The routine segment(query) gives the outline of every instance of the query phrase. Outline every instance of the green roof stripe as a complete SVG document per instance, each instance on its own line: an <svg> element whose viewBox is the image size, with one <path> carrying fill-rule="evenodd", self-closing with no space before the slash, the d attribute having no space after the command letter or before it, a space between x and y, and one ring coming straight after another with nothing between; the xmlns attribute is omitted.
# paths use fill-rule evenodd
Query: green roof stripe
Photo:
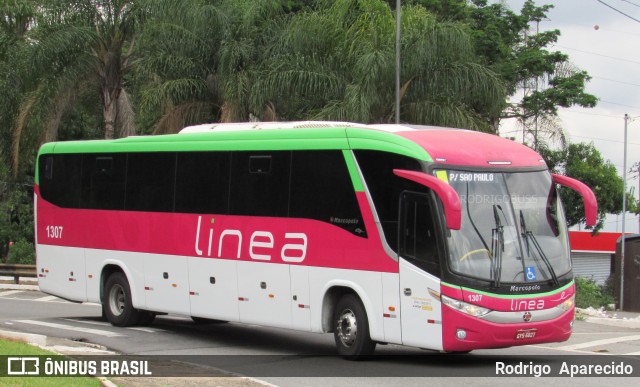
<svg viewBox="0 0 640 387"><path fill-rule="evenodd" d="M360 192L364 191L364 187L359 174L355 161L351 152L347 150L343 150L343 155L345 159L348 169L354 188L355 192Z"/></svg>
<svg viewBox="0 0 640 387"><path fill-rule="evenodd" d="M44 144L40 149L38 155L53 153L107 153L130 152L218 151L299 150L347 150L356 149L375 150L396 153L428 162L433 160L426 151L414 142L390 132L374 129L336 126L323 128L273 129L263 129L228 131L217 131L148 136L134 136L113 140L67 141ZM359 191L363 190L362 183L357 173L351 152L344 152L355 188ZM36 183L39 183L39 176L36 170Z"/></svg>

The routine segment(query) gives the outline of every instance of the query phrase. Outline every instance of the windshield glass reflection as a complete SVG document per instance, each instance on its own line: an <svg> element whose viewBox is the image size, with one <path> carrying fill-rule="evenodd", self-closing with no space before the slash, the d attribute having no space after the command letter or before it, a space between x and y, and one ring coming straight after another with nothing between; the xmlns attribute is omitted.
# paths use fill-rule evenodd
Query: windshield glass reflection
<svg viewBox="0 0 640 387"><path fill-rule="evenodd" d="M437 176L448 181L460 197L462 208L462 226L460 230L450 232L449 241L450 250L449 265L454 272L471 277L490 281L495 287L503 283L518 283L547 281L551 280L557 283L557 276L565 274L571 269L564 214L549 172L500 173L496 172L473 172L449 170L436 172Z"/></svg>

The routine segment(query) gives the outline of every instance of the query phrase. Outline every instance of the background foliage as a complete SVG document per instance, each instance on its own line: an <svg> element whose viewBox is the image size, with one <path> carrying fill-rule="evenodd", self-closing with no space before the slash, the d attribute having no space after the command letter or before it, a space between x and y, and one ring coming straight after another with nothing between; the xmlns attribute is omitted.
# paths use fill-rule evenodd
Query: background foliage
<svg viewBox="0 0 640 387"><path fill-rule="evenodd" d="M330 119L371 123L392 122L395 112L395 0L0 0L0 202L0 261L8 259L8 241L15 242L12 259L31 260L28 250L33 241L32 211L34 164L39 145L49 141L114 138L135 134L170 134L189 124L217 122ZM404 0L402 4L401 121L410 123L451 126L496 133L502 119L517 117L528 143L535 148L546 147L546 141L565 138L556 109L573 105L594 106L597 99L583 90L590 76L572 66L566 54L550 49L561 31L538 32L536 26L552 6L526 1L519 11L511 10L502 3L483 0ZM614 197L622 191L615 179L605 180L615 171L605 162L579 161L596 156L582 148L572 150L561 140L561 148L544 153L560 171L583 179L596 188L603 211L620 211ZM570 222L581 221L572 212ZM600 168L606 177L595 178Z"/></svg>

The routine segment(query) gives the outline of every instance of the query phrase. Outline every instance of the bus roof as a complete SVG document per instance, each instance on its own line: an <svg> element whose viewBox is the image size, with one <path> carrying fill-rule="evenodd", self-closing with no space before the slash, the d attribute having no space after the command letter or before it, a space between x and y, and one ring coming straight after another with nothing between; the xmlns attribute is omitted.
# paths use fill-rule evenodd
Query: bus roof
<svg viewBox="0 0 640 387"><path fill-rule="evenodd" d="M185 127L179 134L147 136L134 136L113 140L76 141L50 143L42 146L40 153L128 152L234 150L303 150L326 149L357 149L387 151L408 156L424 161L451 165L492 167L490 166L533 167L544 166L544 162L536 152L527 147L510 140L494 135L466 130L431 126L398 125L386 124L368 125L346 122L300 121L292 122L216 123Z"/></svg>

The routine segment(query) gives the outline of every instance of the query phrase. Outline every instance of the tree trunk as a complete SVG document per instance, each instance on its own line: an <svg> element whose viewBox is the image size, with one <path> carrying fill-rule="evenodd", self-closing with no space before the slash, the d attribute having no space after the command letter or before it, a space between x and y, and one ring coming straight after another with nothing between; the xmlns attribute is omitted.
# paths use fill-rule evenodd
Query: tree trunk
<svg viewBox="0 0 640 387"><path fill-rule="evenodd" d="M115 139L115 123L117 111L117 107L116 100L112 97L112 93L110 91L107 87L103 87L103 112L104 134L105 139Z"/></svg>

